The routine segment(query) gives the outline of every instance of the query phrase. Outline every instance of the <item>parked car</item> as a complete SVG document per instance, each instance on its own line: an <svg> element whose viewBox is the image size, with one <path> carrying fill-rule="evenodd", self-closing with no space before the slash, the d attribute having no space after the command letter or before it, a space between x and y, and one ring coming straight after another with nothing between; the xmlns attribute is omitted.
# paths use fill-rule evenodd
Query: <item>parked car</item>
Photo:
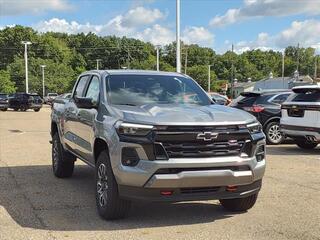
<svg viewBox="0 0 320 240"><path fill-rule="evenodd" d="M320 141L320 86L301 86L295 87L293 89L294 94L288 98L286 102L283 103L282 107L281 130L285 135L295 140L296 144L301 148L306 149L312 149L316 147Z"/></svg>
<svg viewBox="0 0 320 240"><path fill-rule="evenodd" d="M216 104L223 105L228 105L232 102L231 101L227 96L216 93L208 93L209 95Z"/></svg>
<svg viewBox="0 0 320 240"><path fill-rule="evenodd" d="M20 93L15 93L9 97L9 108L16 110L14 111L22 110L20 111L25 111L29 109L33 109L36 112L40 111L43 102L41 98L38 94Z"/></svg>
<svg viewBox="0 0 320 240"><path fill-rule="evenodd" d="M58 95L57 93L48 93L47 96L44 97L44 103L47 104L51 104L52 102Z"/></svg>
<svg viewBox="0 0 320 240"><path fill-rule="evenodd" d="M227 209L235 211L245 211L255 204L265 170L265 138L260 124L253 115L240 110L214 104L204 90L189 77L178 73L157 72L153 71L107 70L84 72L77 80L71 98L65 101L53 102L51 118L52 154L53 172L55 176L62 178L72 176L75 159L79 158L95 169L95 193L98 212L104 219L114 219L124 217L130 208L130 200L169 201L173 202L190 200L219 199L221 204Z"/></svg>
<svg viewBox="0 0 320 240"><path fill-rule="evenodd" d="M3 111L7 111L8 107L9 107L8 94L0 93L0 110Z"/></svg>
<svg viewBox="0 0 320 240"><path fill-rule="evenodd" d="M244 110L254 115L262 125L268 144L280 144L284 140L284 136L280 133L281 104L289 97L292 92L290 91L258 91L256 92L244 92L229 105L231 106L240 109Z"/></svg>

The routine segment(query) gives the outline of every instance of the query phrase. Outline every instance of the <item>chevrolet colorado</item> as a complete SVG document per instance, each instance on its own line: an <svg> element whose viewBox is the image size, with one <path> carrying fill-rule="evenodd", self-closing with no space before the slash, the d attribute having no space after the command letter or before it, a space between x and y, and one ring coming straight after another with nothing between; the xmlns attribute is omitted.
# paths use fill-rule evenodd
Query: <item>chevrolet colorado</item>
<svg viewBox="0 0 320 240"><path fill-rule="evenodd" d="M128 212L131 200L165 201L174 202L181 201L219 199L224 208L234 211L245 211L255 204L261 186L265 168L265 136L260 125L254 116L243 111L215 104L198 84L188 76L176 73L124 70L87 71L80 75L74 87L71 98L62 100L56 99L53 103L51 118L52 154L53 174L59 178L70 177L73 173L75 160L78 158L95 169L95 191L98 213L105 219L115 219L124 217Z"/></svg>

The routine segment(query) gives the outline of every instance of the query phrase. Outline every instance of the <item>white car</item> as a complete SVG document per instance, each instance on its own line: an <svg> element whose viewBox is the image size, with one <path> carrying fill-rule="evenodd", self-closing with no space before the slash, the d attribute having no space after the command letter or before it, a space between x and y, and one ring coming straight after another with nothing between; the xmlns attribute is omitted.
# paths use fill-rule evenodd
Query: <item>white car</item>
<svg viewBox="0 0 320 240"><path fill-rule="evenodd" d="M316 147L320 141L320 86L315 85L313 86L303 86L295 87L292 89L294 93L282 104L282 115L280 125L282 133L291 138L295 140L297 145L301 148L306 149L312 149Z"/></svg>
<svg viewBox="0 0 320 240"><path fill-rule="evenodd" d="M51 104L51 102L59 95L56 93L48 93L47 96L44 97L44 102L47 104Z"/></svg>

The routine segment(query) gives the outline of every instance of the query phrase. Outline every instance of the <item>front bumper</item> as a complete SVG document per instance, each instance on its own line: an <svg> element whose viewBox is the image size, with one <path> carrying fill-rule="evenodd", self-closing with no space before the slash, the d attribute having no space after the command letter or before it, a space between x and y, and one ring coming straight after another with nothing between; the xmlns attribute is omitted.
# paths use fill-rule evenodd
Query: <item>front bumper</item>
<svg viewBox="0 0 320 240"><path fill-rule="evenodd" d="M161 192L162 190L155 188L146 188L127 186L119 185L119 193L121 197L125 199L136 200L150 201L173 202L185 201L204 200L227 199L242 198L258 193L261 188L262 184L262 180L261 179L252 183L245 185L238 186L236 191L231 192L227 190L227 186L192 188L174 188L170 187L165 189L164 190L173 192L171 195L162 195Z"/></svg>
<svg viewBox="0 0 320 240"><path fill-rule="evenodd" d="M139 144L118 142L117 149L111 157L114 174L119 185L119 194L123 197L133 199L142 199L154 201L163 201L161 200L176 201L211 199L234 198L244 197L251 195L259 191L261 186L261 181L265 171L265 159L258 161L255 156L245 158L238 156L227 156L203 158L171 158L168 160L140 160L136 166L125 166L121 164L121 151L122 147L134 147L139 155L140 159L148 159L143 149ZM169 197L167 196L161 196L160 191L168 190L173 191L173 195ZM226 192L226 186L238 186L237 192ZM181 193L186 189L194 188L196 191L189 191L189 194ZM257 143L257 147L265 144L265 140L261 140ZM206 191L213 188L216 189L213 191ZM171 174L170 170L176 170ZM203 188L203 192L199 191ZM167 172L162 170L168 170Z"/></svg>

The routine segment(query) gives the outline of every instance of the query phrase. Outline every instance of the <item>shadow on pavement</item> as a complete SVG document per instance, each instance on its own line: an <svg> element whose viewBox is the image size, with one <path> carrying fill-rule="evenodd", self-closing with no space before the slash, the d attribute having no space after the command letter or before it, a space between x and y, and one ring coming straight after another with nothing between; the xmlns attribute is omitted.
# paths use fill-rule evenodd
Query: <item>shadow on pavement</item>
<svg viewBox="0 0 320 240"><path fill-rule="evenodd" d="M0 167L0 211L2 206L12 219L18 224L23 227L51 230L65 230L70 231L93 230L118 230L148 228L164 226L186 225L190 224L207 223L234 216L227 212L218 203L206 202L160 203L149 203L137 202L133 203L131 211L129 215L126 219L109 222L103 220L98 216L95 205L93 172L92 169L86 166L76 166L74 176L69 179L59 179L54 177L51 170L51 166L46 165L42 166L27 166L5 167Z"/></svg>

